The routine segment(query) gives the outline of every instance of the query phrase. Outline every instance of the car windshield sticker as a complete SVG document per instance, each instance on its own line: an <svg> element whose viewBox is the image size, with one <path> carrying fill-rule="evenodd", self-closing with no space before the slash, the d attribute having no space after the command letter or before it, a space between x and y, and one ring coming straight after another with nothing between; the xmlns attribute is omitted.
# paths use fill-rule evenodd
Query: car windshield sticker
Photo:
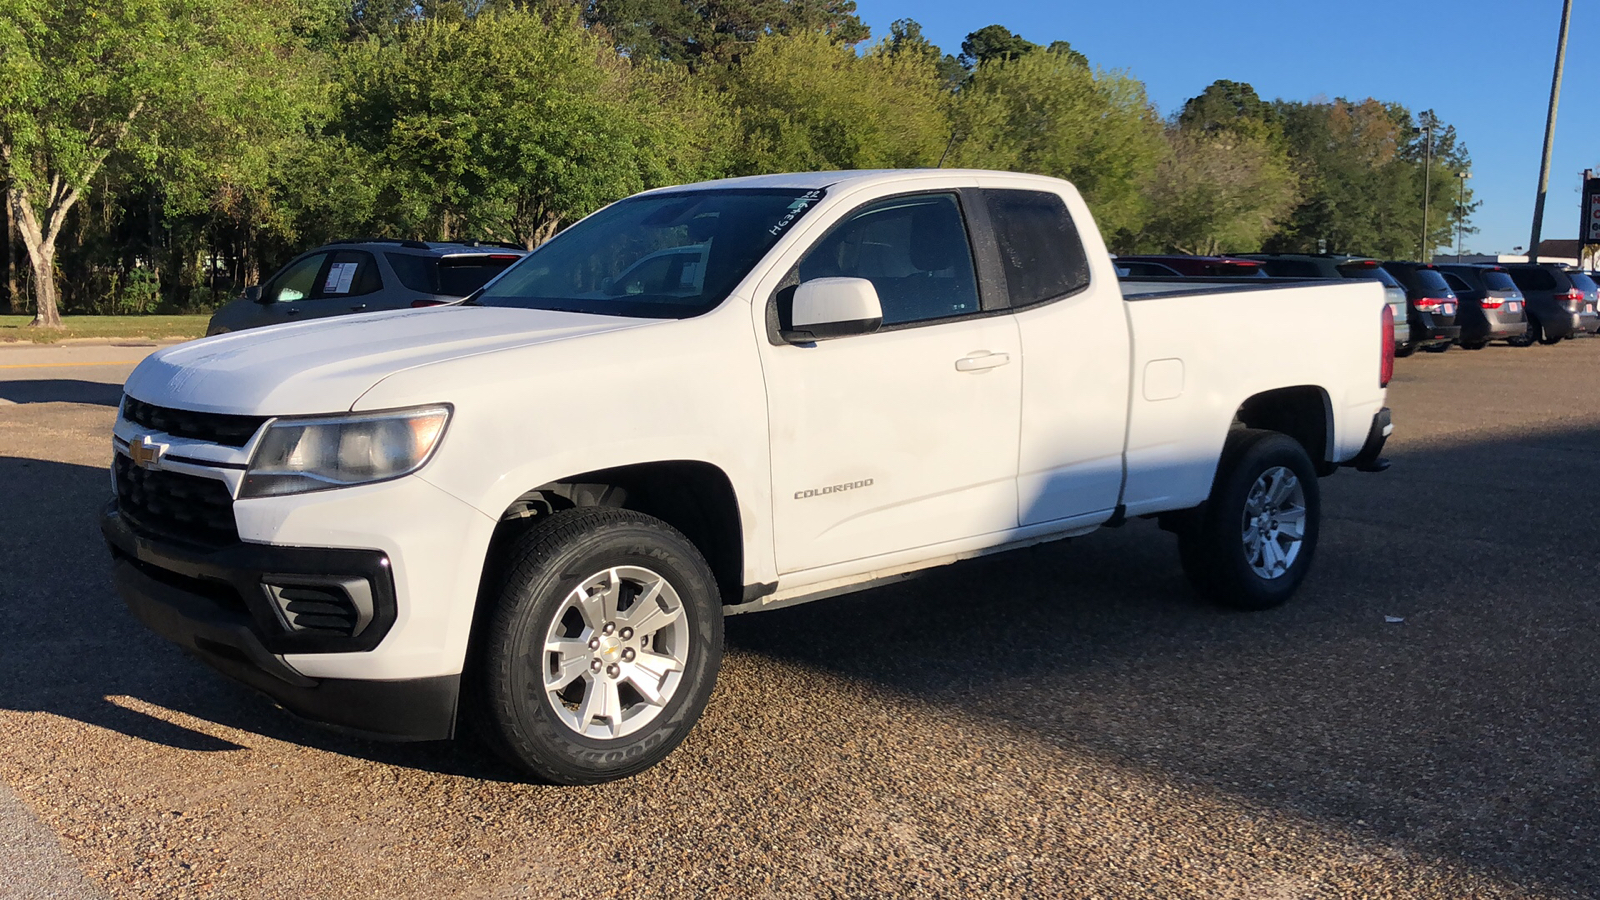
<svg viewBox="0 0 1600 900"><path fill-rule="evenodd" d="M345 294L349 293L356 270L359 264L354 262L331 264L324 287L324 293L331 294Z"/></svg>
<svg viewBox="0 0 1600 900"><path fill-rule="evenodd" d="M812 204L821 198L821 190L811 190L798 198L790 204L785 215L774 225L768 229L769 233L774 236L778 235Z"/></svg>

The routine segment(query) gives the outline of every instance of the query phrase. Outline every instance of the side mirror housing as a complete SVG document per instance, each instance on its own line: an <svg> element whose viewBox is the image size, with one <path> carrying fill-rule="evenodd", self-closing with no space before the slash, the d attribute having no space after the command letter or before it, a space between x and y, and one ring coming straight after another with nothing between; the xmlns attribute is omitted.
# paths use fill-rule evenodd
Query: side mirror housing
<svg viewBox="0 0 1600 900"><path fill-rule="evenodd" d="M790 318L790 327L782 332L782 337L792 343L807 343L819 340L872 333L882 325L881 304L872 281L860 278L829 277L815 279L800 284L795 290Z"/></svg>
<svg viewBox="0 0 1600 900"><path fill-rule="evenodd" d="M253 303L264 304L268 301L263 299L263 292L260 285L251 285L246 288L243 295L246 300Z"/></svg>

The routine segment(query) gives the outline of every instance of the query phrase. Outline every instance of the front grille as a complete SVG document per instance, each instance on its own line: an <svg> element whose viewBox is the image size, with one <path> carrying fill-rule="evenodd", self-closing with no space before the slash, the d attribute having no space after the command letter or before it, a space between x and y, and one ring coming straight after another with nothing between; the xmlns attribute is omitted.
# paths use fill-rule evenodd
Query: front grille
<svg viewBox="0 0 1600 900"><path fill-rule="evenodd" d="M133 423L178 437L200 440L235 447L243 447L268 419L261 417L199 412L162 407L140 401L129 395L124 395L123 416Z"/></svg>
<svg viewBox="0 0 1600 900"><path fill-rule="evenodd" d="M347 637L355 633L360 614L351 599L340 590L318 586L286 585L273 587L272 591L282 610L288 623L293 630Z"/></svg>
<svg viewBox="0 0 1600 900"><path fill-rule="evenodd" d="M117 453L113 462L119 512L133 525L161 535L203 546L221 546L239 542L232 507L232 498L222 481L174 472L142 469L127 457Z"/></svg>

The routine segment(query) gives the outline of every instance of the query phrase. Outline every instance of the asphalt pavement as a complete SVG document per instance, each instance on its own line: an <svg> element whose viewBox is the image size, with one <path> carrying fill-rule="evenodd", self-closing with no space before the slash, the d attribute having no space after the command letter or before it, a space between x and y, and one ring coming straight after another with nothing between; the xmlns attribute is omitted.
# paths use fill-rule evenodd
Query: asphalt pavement
<svg viewBox="0 0 1600 900"><path fill-rule="evenodd" d="M1323 482L1325 525L1311 577L1288 607L1261 614L1230 613L1201 604L1184 583L1172 540L1145 520L1062 544L961 564L888 588L729 621L725 670L704 721L665 764L626 782L581 789L533 786L471 744L383 745L341 737L298 722L143 630L113 596L94 517L108 495L109 432L119 384L146 348L0 348L0 600L0 787L0 829L21 828L26 839L0 845L0 896L26 896L31 882L120 897L1209 897L1600 897L1596 724L1600 703L1600 519L1590 495L1600 481L1600 339L1547 347L1424 354L1398 362L1389 473L1343 472Z"/></svg>

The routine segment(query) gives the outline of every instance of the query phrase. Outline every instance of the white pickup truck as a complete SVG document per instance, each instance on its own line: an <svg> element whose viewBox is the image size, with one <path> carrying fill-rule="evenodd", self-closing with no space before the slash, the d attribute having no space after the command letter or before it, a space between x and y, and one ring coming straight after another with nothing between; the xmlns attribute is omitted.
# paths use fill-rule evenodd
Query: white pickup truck
<svg viewBox="0 0 1600 900"><path fill-rule="evenodd" d="M114 431L114 499L102 517L120 594L145 624L292 711L337 727L398 739L447 739L464 716L528 773L558 783L593 783L634 774L667 756L703 712L721 661L723 617L863 588L970 557L1073 536L1145 515L1177 534L1182 567L1200 592L1221 603L1260 609L1284 602L1307 574L1319 534L1319 479L1344 465L1375 471L1390 427L1384 389L1392 367L1391 314L1378 283L1121 284L1080 194L1066 181L998 172L929 170L775 175L657 190L622 200L573 225L459 305L282 325L195 341L152 354L130 377ZM1284 322L1314 323L1315 340L1284 340Z"/></svg>

